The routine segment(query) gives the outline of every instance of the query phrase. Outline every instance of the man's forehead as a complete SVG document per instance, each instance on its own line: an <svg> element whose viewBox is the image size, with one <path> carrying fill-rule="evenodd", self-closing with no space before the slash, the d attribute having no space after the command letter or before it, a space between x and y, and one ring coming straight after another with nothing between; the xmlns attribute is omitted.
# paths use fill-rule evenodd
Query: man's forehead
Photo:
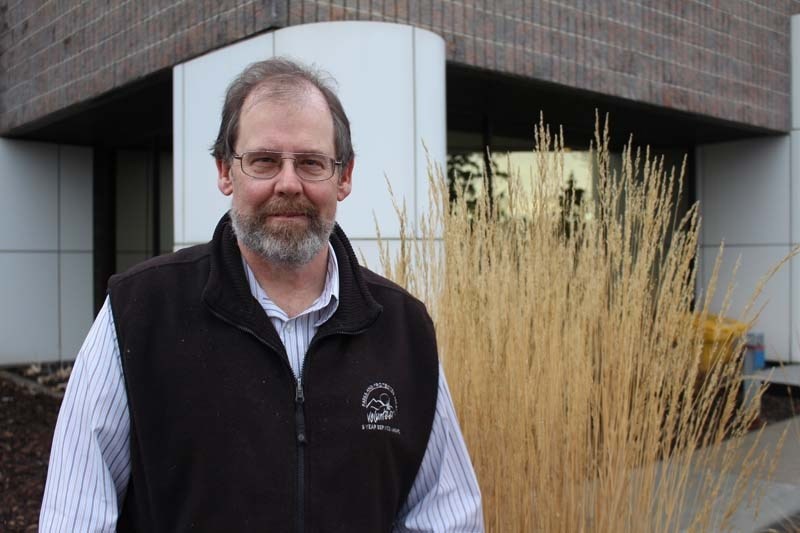
<svg viewBox="0 0 800 533"><path fill-rule="evenodd" d="M284 81L280 83L267 81L256 87L249 93L244 102L242 108L243 113L250 110L255 106L266 102L278 104L290 108L304 107L310 104L323 104L327 109L327 103L318 88L303 80L289 83Z"/></svg>

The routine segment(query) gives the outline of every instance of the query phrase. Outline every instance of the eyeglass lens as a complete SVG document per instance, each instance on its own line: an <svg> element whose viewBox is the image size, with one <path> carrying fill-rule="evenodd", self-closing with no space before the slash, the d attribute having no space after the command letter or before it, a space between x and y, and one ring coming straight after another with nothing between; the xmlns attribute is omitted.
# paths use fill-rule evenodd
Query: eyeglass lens
<svg viewBox="0 0 800 533"><path fill-rule="evenodd" d="M241 156L242 170L252 177L259 179L269 179L274 177L281 171L283 159L291 160L295 171L300 178L311 181L319 181L329 179L333 174L336 162L331 158L322 154L294 153L287 156L279 152L263 151L265 152L247 152Z"/></svg>

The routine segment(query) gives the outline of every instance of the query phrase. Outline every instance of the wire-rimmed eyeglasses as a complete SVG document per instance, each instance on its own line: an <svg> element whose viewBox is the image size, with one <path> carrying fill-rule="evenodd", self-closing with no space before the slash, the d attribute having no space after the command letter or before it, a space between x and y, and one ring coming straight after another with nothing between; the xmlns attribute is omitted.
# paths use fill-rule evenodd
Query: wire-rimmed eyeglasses
<svg viewBox="0 0 800 533"><path fill-rule="evenodd" d="M233 158L239 160L244 174L256 179L271 179L278 175L283 165L283 160L287 159L293 162L295 172L303 181L324 181L330 179L334 174L337 166L341 166L342 162L324 154L310 153L300 153L269 151L251 151L240 154L234 154Z"/></svg>

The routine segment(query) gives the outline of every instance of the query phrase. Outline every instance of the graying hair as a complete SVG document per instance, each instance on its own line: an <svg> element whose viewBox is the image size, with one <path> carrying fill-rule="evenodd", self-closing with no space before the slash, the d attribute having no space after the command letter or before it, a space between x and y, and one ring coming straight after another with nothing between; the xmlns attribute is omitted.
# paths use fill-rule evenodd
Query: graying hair
<svg viewBox="0 0 800 533"><path fill-rule="evenodd" d="M262 88L268 89L267 97L284 98L296 96L310 86L320 91L324 97L333 118L335 157L342 162L342 168L346 168L354 157L349 120L337 95L321 72L286 58L273 58L250 64L232 81L227 90L223 107L219 132L211 150L212 155L215 159L230 162L235 152L234 147L236 143L243 105L248 96L255 90Z"/></svg>

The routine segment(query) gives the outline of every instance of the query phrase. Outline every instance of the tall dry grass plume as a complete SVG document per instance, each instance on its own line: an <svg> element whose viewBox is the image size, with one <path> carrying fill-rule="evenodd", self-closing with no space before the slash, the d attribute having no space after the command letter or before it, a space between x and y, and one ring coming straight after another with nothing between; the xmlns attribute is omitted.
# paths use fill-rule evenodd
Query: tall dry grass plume
<svg viewBox="0 0 800 533"><path fill-rule="evenodd" d="M706 375L697 370L703 339L701 324L707 301L694 303L698 222L696 206L678 221L675 200L680 192L680 177L658 160L628 146L623 153L621 173L612 169L607 132L598 127L593 154L599 179L591 216L564 217L559 199L563 181L563 141L542 123L535 132L539 180L530 188L511 180L509 202L502 217L484 195L472 206L463 193L452 203L441 170L432 182L431 210L420 222L401 214L404 236L396 255L382 247L382 269L426 302L436 324L442 359L482 492L488 532L580 532L721 531L742 502L758 498L759 487L750 483L755 471L770 468L766 457L752 449L742 450L736 437L744 433L756 415L755 407L738 404L740 357L716 363ZM732 339L715 348L724 352L742 339ZM736 476L732 490L725 482L726 475ZM411 239L415 223L422 237Z"/></svg>

